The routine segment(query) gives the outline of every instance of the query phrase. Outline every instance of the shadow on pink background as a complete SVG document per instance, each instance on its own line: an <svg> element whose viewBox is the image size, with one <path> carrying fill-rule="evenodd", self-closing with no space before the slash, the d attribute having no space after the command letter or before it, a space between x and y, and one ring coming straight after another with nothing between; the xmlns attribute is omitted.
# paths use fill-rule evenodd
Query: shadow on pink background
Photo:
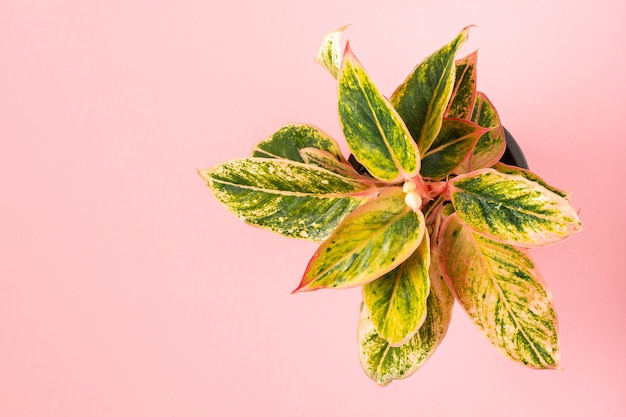
<svg viewBox="0 0 626 417"><path fill-rule="evenodd" d="M625 273L624 127L626 7L622 1L569 2L467 1L278 1L68 1L3 0L0 9L0 416L372 416L376 415L577 416L626 416ZM313 60L323 34L352 22L347 34L356 53L383 91L389 95L420 60L451 39L467 24L477 24L463 53L479 48L479 86L495 103L504 122L523 147L532 169L554 185L574 192L572 202L580 211L586 230L565 243L533 252L553 293L560 319L563 371L535 371L513 364L494 350L457 307L447 338L429 362L411 378L380 389L364 375L357 360L356 331L360 293L356 290L291 295L316 245L280 237L241 224L214 199L194 170L247 154L255 143L290 121L313 123L343 142L336 115L335 82Z"/></svg>

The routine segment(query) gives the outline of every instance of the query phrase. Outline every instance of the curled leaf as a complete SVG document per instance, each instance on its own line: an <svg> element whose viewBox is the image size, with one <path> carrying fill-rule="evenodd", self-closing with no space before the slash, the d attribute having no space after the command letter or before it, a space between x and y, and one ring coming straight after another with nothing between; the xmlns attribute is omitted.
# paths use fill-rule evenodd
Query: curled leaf
<svg viewBox="0 0 626 417"><path fill-rule="evenodd" d="M343 33L350 25L346 25L338 30L331 32L324 36L322 43L316 56L316 61L325 68L326 68L333 77L337 78L341 65L341 37Z"/></svg>

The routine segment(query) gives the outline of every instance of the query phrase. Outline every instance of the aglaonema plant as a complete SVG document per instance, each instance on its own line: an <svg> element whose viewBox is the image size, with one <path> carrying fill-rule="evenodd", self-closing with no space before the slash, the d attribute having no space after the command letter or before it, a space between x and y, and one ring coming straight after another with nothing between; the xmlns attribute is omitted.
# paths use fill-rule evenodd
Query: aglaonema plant
<svg viewBox="0 0 626 417"><path fill-rule="evenodd" d="M243 221L288 237L322 242L310 260L296 292L333 288L361 287L363 297L357 333L360 361L367 375L380 385L411 375L431 356L446 334L455 300L460 304L478 328L495 347L518 363L537 369L558 368L560 359L557 319L551 295L527 249L558 243L583 227L565 192L551 186L530 171L498 162L506 148L504 133L498 114L486 95L476 90L476 52L456 61L455 55L467 38L468 28L417 66L388 99L377 88L348 45L341 52L341 29L326 35L316 58L338 81L338 117L350 151L364 170L358 170L344 158L337 143L321 130L311 125L290 124L254 146L251 157L233 160L199 172L218 200Z"/></svg>

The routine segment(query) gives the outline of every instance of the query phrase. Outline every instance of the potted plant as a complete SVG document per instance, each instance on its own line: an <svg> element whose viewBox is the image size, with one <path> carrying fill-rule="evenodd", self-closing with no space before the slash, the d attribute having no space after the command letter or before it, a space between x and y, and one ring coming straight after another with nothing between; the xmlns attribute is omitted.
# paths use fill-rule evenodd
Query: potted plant
<svg viewBox="0 0 626 417"><path fill-rule="evenodd" d="M476 52L456 61L455 55L469 34L466 27L452 41L422 61L388 99L379 91L348 45L341 54L341 29L325 36L316 59L338 80L338 116L356 168L346 160L335 141L315 126L295 124L285 126L255 146L250 157L233 160L199 172L218 200L243 221L288 237L320 242L295 292L332 288L361 287L363 298L358 327L359 358L366 374L381 386L411 374L429 358L444 337L450 321L453 303L457 301L488 340L509 358L535 369L559 367L559 345L556 313L548 289L527 249L557 243L582 229L582 225L565 192L551 186L528 170L499 162L506 148L505 133L496 110L485 94L476 90Z"/></svg>

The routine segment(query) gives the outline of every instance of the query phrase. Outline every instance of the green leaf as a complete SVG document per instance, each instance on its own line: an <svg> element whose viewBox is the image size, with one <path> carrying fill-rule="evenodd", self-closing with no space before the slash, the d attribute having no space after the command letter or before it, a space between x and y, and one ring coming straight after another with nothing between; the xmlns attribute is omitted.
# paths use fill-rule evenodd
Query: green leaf
<svg viewBox="0 0 626 417"><path fill-rule="evenodd" d="M411 255L419 246L425 231L425 222L422 212L413 212L404 202L405 195L399 187L394 187L387 190L376 199L365 204L350 214L318 249L310 261L299 286L295 291L308 291L323 288L344 288L365 284L381 276L395 268Z"/></svg>
<svg viewBox="0 0 626 417"><path fill-rule="evenodd" d="M507 165L499 162L491 167L501 173L516 175L520 175L529 180L537 183L553 192L558 195L568 200L570 195L569 193L552 186L548 184L542 179L531 171L514 166Z"/></svg>
<svg viewBox="0 0 626 417"><path fill-rule="evenodd" d="M286 159L298 162L304 162L299 150L306 148L316 148L327 152L334 156L337 160L345 162L338 144L324 132L313 126L297 124L292 124L283 127L273 134L267 139L257 144L252 153L253 157L269 158Z"/></svg>
<svg viewBox="0 0 626 417"><path fill-rule="evenodd" d="M494 346L514 360L533 368L558 368L560 359L557 323L557 319L550 294L532 260L525 250L491 240L473 232L458 221L457 215L449 216L443 226L440 237L440 248L442 267L445 276L456 298L470 317Z"/></svg>
<svg viewBox="0 0 626 417"><path fill-rule="evenodd" d="M582 225L576 212L565 199L542 186L519 175L508 175L488 168L456 177L450 181L449 186L452 202L460 220L477 232L485 236L501 242L526 247L543 246L556 243L581 230Z"/></svg>
<svg viewBox="0 0 626 417"><path fill-rule="evenodd" d="M430 288L429 272L430 256L430 243L426 233L420 245L414 253L396 268L379 278L363 286L363 295L364 301L371 313L371 317L379 335L389 342L393 346L397 346L406 342L418 329L426 318L426 303Z"/></svg>
<svg viewBox="0 0 626 417"><path fill-rule="evenodd" d="M350 50L348 45L345 52L341 70L339 76L339 103L338 107L340 120L345 137L351 151L359 162L377 179L387 182L396 182L403 178L410 178L419 172L419 156L417 148L401 118L387 100L378 90L359 62Z"/></svg>
<svg viewBox="0 0 626 417"><path fill-rule="evenodd" d="M349 213L368 200L375 191L370 183L345 177L314 165L308 165L284 159L249 158L234 160L199 172L218 200L243 221L289 237L318 241L325 239Z"/></svg>
<svg viewBox="0 0 626 417"><path fill-rule="evenodd" d="M468 28L465 28L454 40L433 54L415 68L402 85L398 87L391 98L391 102L406 124L421 153L425 153L430 147L439 132L444 115L454 86L455 76L455 66L454 62L455 54L468 37Z"/></svg>
<svg viewBox="0 0 626 417"><path fill-rule="evenodd" d="M453 172L467 157L474 147L479 138L487 129L481 127L467 120L447 118L443 120L441 129L431 147L422 157L420 174L424 177L435 180L439 180L444 178Z"/></svg>
<svg viewBox="0 0 626 417"><path fill-rule="evenodd" d="M328 33L324 38L316 56L316 61L330 72L333 77L337 79L341 64L341 37L343 33L349 25L347 25L335 31Z"/></svg>
<svg viewBox="0 0 626 417"><path fill-rule="evenodd" d="M424 322L419 329L407 343L394 347L377 333L376 327L366 306L362 305L358 329L359 350L360 362L367 375L379 385L386 385L393 380L406 378L419 369L432 354L444 338L451 320L454 298L447 287L439 270L439 262L437 258L437 249L433 246L430 274L430 291L427 301L427 314Z"/></svg>
<svg viewBox="0 0 626 417"><path fill-rule="evenodd" d="M445 113L445 117L455 118L470 119L472 115L476 97L476 74L477 50L466 57L455 62L455 82L451 97Z"/></svg>
<svg viewBox="0 0 626 417"><path fill-rule="evenodd" d="M473 152L468 158L456 171L457 174L467 173L473 171L483 168L488 168L499 161L506 149L506 142L503 128L500 121L498 114L494 106L482 92L478 92L476 98L476 102L471 120L480 126L486 128L492 128L481 136L476 145Z"/></svg>

